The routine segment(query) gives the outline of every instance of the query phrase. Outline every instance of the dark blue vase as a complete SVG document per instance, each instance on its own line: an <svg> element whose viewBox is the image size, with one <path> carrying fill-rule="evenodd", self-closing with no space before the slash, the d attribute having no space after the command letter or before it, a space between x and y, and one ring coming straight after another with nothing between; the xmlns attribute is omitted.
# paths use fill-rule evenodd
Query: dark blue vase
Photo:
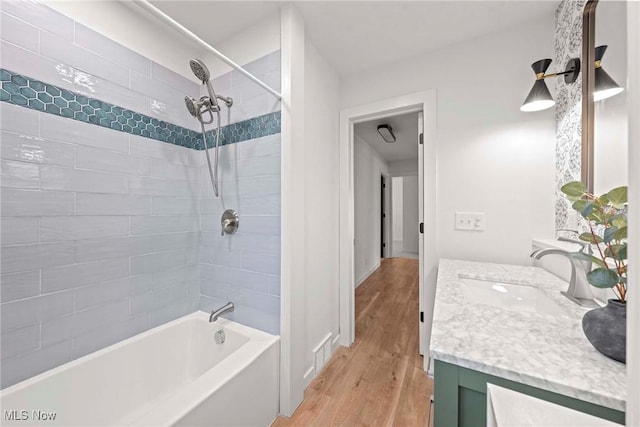
<svg viewBox="0 0 640 427"><path fill-rule="evenodd" d="M591 310L584 315L582 321L583 331L590 342L599 352L608 357L619 362L626 363L626 303L620 301L616 299L610 299L605 307L598 308Z"/></svg>

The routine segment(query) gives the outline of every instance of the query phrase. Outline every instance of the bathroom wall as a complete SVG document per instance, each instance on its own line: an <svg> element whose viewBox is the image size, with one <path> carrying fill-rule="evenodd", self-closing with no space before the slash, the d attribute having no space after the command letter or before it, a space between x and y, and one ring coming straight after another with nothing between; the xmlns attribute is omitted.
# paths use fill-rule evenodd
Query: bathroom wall
<svg viewBox="0 0 640 427"><path fill-rule="evenodd" d="M339 332L338 264L339 260L338 241L339 230L338 221L339 174L337 165L338 161L338 118L336 112L336 101L339 95L339 78L310 40L305 39L304 83L305 99L304 110L305 138L304 143L305 225L305 237L304 258L305 278L303 285L305 289L305 344L304 365L307 370L305 382L311 381L330 358L338 344Z"/></svg>
<svg viewBox="0 0 640 427"><path fill-rule="evenodd" d="M198 92L197 85L60 14L35 2L2 2L2 95L1 112L2 146L1 244L2 388L197 309L199 300L198 265L198 171L192 163L199 137L181 102L184 92Z"/></svg>
<svg viewBox="0 0 640 427"><path fill-rule="evenodd" d="M418 163L417 158L413 159L403 160L389 162L389 171L391 176L407 176L418 175Z"/></svg>
<svg viewBox="0 0 640 427"><path fill-rule="evenodd" d="M199 57L208 64L213 78L232 71L229 66L191 41L181 34L152 16L144 9L132 2L45 0L48 6L66 15L142 55L147 57L188 78L193 79L188 63L189 58ZM243 29L223 40L215 43L215 48L239 64L246 64L254 61L269 53L279 49L280 41L280 26L279 13L262 18L259 25Z"/></svg>
<svg viewBox="0 0 640 427"><path fill-rule="evenodd" d="M280 104L264 90L240 75L236 70L215 79L214 84L217 93L235 98L230 113L223 109L232 125L225 127L234 133L223 132L219 156L220 197L214 197L204 154L199 158L201 223L200 258L201 310L210 311L232 300L236 306L235 312L225 317L267 332L278 334L280 330L280 224L281 187L280 172L281 159L280 146ZM280 50L246 65L246 69L262 80L280 74ZM236 209L240 217L240 227L235 235L221 235L221 214L228 209ZM209 146L214 144L216 132L212 130L206 132ZM273 78L273 89L280 91L280 80ZM214 150L209 151L213 162ZM253 118L247 121L247 115Z"/></svg>
<svg viewBox="0 0 640 427"><path fill-rule="evenodd" d="M553 112L523 113L518 109L535 79L529 65L539 59L552 55L554 38L554 16L491 34L401 61L389 66L344 78L341 92L341 109L428 89L437 89L437 125L438 199L430 202L436 204L439 256L462 259L528 264L532 236L553 237L554 223L554 155L555 137ZM485 212L486 230L482 232L457 231L453 228L455 211Z"/></svg>
<svg viewBox="0 0 640 427"><path fill-rule="evenodd" d="M280 12L278 11L272 14L262 17L259 23L239 31L231 35L227 38L217 43L215 47L221 52L226 55L238 64L248 64L257 60L266 54L280 49ZM217 58L212 58L212 72L215 77L227 73L231 71L231 67ZM272 87L270 82L264 81ZM263 77L268 80L268 76ZM249 68L248 71L252 72Z"/></svg>
<svg viewBox="0 0 640 427"><path fill-rule="evenodd" d="M244 121L267 114L280 111L280 101L271 94L238 71L234 70L214 78L214 89L217 95L221 95L233 98L234 103L231 109L222 108L221 121L223 126ZM246 70L277 91L280 91L281 81L280 74L280 50L263 50L263 56L242 65ZM200 96L208 94L206 86L200 85ZM272 45L268 44L265 49Z"/></svg>
<svg viewBox="0 0 640 427"><path fill-rule="evenodd" d="M145 57L150 59L187 78L196 82L189 68L188 59L195 57L201 58L209 63L212 59L210 55L205 53L197 46L156 19L149 16L147 12L133 2L109 1L72 1L44 0L46 5L62 14Z"/></svg>
<svg viewBox="0 0 640 427"><path fill-rule="evenodd" d="M360 285L368 276L380 266L381 253L380 249L381 241L381 175L389 175L388 163L359 136L355 134L354 143L355 232L354 257L356 286Z"/></svg>

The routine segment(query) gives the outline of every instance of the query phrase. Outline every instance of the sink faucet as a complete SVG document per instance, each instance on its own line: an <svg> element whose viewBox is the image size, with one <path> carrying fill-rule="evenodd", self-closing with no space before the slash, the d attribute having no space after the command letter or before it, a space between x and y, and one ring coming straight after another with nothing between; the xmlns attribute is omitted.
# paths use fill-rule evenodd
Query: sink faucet
<svg viewBox="0 0 640 427"><path fill-rule="evenodd" d="M583 261L569 256L570 252L566 250L557 248L545 248L534 251L530 256L538 260L547 255L555 254L566 256L569 260L571 264L571 275L567 291L562 291L561 293L576 304L587 307L598 307L597 303L593 300L593 296L587 278L587 272L591 271L592 265L591 261ZM587 250L591 255L591 246L585 242L561 237L557 240L566 241L582 245L580 252Z"/></svg>
<svg viewBox="0 0 640 427"><path fill-rule="evenodd" d="M215 322L219 317L221 315L227 312L230 312L234 311L234 305L232 302L228 302L227 304L220 308L216 310L213 310L210 315L209 322Z"/></svg>

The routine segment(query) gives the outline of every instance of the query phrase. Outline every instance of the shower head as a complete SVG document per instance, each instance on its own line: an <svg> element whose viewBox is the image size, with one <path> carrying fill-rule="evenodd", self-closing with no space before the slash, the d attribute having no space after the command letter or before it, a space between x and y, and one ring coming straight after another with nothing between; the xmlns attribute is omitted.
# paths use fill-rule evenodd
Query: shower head
<svg viewBox="0 0 640 427"><path fill-rule="evenodd" d="M190 96L185 96L184 100L188 111L191 115L203 124L209 124L213 122L213 112L218 111L217 107L213 106L211 100L206 96L201 97L199 100ZM208 118L204 117L203 118L203 114L209 114Z"/></svg>
<svg viewBox="0 0 640 427"><path fill-rule="evenodd" d="M197 118L199 112L198 101L194 98L190 96L185 96L184 100L187 108L190 114L195 118Z"/></svg>
<svg viewBox="0 0 640 427"><path fill-rule="evenodd" d="M190 67L195 76L204 84L210 80L210 73L208 69L205 64L201 61L197 59L191 59L189 62Z"/></svg>
<svg viewBox="0 0 640 427"><path fill-rule="evenodd" d="M191 70L194 74L207 88L211 102L215 109L220 109L217 101L217 97L213 89L213 87L210 81L210 73L208 69L205 64L201 61L197 59L191 59L189 62Z"/></svg>

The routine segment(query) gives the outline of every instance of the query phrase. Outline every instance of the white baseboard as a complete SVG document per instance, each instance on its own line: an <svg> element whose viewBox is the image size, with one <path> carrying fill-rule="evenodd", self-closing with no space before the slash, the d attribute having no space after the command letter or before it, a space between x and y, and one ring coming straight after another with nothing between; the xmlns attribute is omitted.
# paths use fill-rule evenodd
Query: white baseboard
<svg viewBox="0 0 640 427"><path fill-rule="evenodd" d="M308 368L303 377L303 386L305 390L309 385L316 375L315 371L315 367L313 365Z"/></svg>
<svg viewBox="0 0 640 427"><path fill-rule="evenodd" d="M322 369L329 361L333 355L339 344L340 335L339 334L332 339L333 333L328 333L313 350L313 364L308 368L303 377L303 385L305 390L315 377L320 373Z"/></svg>
<svg viewBox="0 0 640 427"><path fill-rule="evenodd" d="M364 274L361 278L357 280L355 286L356 288L360 285L372 274L380 267L380 263L378 262L371 270Z"/></svg>
<svg viewBox="0 0 640 427"><path fill-rule="evenodd" d="M341 336L340 334L337 334L335 338L332 340L331 347L331 356L334 353L340 344L339 344Z"/></svg>

